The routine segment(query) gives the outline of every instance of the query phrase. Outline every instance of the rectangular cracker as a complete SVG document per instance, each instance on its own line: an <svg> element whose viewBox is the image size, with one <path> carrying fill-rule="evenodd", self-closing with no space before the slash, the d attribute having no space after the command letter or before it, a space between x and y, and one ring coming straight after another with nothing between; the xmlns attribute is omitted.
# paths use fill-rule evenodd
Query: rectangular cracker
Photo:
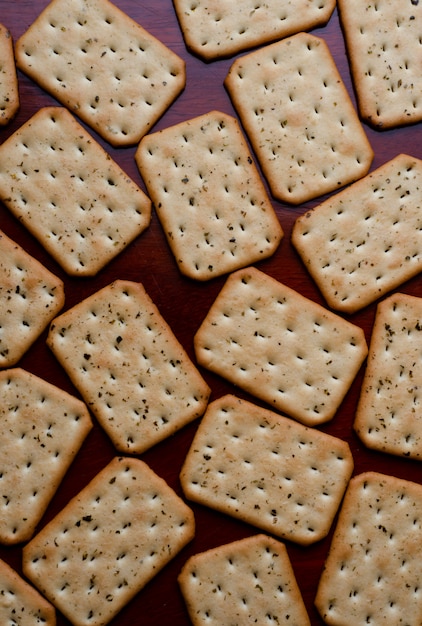
<svg viewBox="0 0 422 626"><path fill-rule="evenodd" d="M210 403L195 435L180 474L181 485L187 498L241 520L279 537L303 545L310 545L326 536L339 506L353 469L353 460L348 444L344 441L231 395L227 395Z"/></svg>
<svg viewBox="0 0 422 626"><path fill-rule="evenodd" d="M63 281L56 276L4 233L0 230L0 367L9 367L15 365L29 349L64 305L65 298Z"/></svg>
<svg viewBox="0 0 422 626"><path fill-rule="evenodd" d="M209 310L194 338L195 351L198 363L281 411L309 426L314 426L332 419L367 355L367 346L363 330L252 266L231 274Z"/></svg>
<svg viewBox="0 0 422 626"><path fill-rule="evenodd" d="M56 626L56 614L54 606L49 603L36 589L20 576L9 564L0 559L0 621L1 625L38 626L41 624L44 626Z"/></svg>
<svg viewBox="0 0 422 626"><path fill-rule="evenodd" d="M147 196L64 107L45 107L38 111L0 146L0 198L8 208L40 242L69 275L94 276L150 225L151 203Z"/></svg>
<svg viewBox="0 0 422 626"><path fill-rule="evenodd" d="M15 62L14 49L12 37L10 32L4 25L0 23L0 126L5 126L13 119L19 109L20 103L19 96L18 81Z"/></svg>
<svg viewBox="0 0 422 626"><path fill-rule="evenodd" d="M422 186L422 160L403 154L397 156L362 179L298 218L292 232L292 242L330 307L348 313L353 313L365 307L419 273L422 269L422 224L420 206L420 190Z"/></svg>
<svg viewBox="0 0 422 626"><path fill-rule="evenodd" d="M285 544L269 536L259 534L220 546L192 556L185 564L178 578L179 583L193 626L220 626L224 624L288 624L292 626L310 626L310 622Z"/></svg>
<svg viewBox="0 0 422 626"><path fill-rule="evenodd" d="M348 55L360 113L363 119L375 127L386 129L420 121L422 117L422 80L420 68L420 48L421 44L420 25L422 18L422 5L419 0L409 0L402 2L387 0L380 2L369 2L365 0L338 0L338 8L347 48Z"/></svg>
<svg viewBox="0 0 422 626"><path fill-rule="evenodd" d="M421 413L422 401L420 395L422 376L422 298L405 294L397 293L384 300L378 305L370 343L367 365L361 388L361 392L354 423L354 429L367 447L392 454L422 460L422 428Z"/></svg>
<svg viewBox="0 0 422 626"><path fill-rule="evenodd" d="M160 41L108 0L75 0L69 4L68 0L52 0L17 41L15 48L17 66L112 145L125 146L136 144L146 134L184 88L186 80L184 61Z"/></svg>
<svg viewBox="0 0 422 626"><path fill-rule="evenodd" d="M193 513L166 482L156 474L142 460L115 457L76 497L23 548L23 571L32 583L76 626L104 626L193 538L195 529Z"/></svg>
<svg viewBox="0 0 422 626"><path fill-rule="evenodd" d="M418 626L422 623L422 605L420 599L421 590L422 568L419 549L422 541L422 485L391 476L373 472L367 472L354 477L350 482L338 520L328 556L318 587L315 604L326 624L334 626L341 624L372 624Z"/></svg>
<svg viewBox="0 0 422 626"><path fill-rule="evenodd" d="M8 545L21 543L31 538L47 507L92 427L92 422L87 408L83 402L48 382L20 368L0 371L0 466L1 488L0 517L0 543Z"/></svg>
<svg viewBox="0 0 422 626"><path fill-rule="evenodd" d="M365 175L368 171L373 158L373 152L327 44L323 39L307 33L300 33L235 59L225 79L225 85L253 147L273 195L276 199L293 204L298 204L333 191Z"/></svg>
<svg viewBox="0 0 422 626"><path fill-rule="evenodd" d="M234 117L217 111L213 111L144 137L137 150L135 158L166 235L168 242L181 272L194 279L207 280L271 256L279 245L283 232L237 121Z"/></svg>
<svg viewBox="0 0 422 626"><path fill-rule="evenodd" d="M194 3L189 0L174 0L174 5L187 48L195 54L208 61L236 54L248 48L256 47L292 35L301 31L306 31L326 23L334 10L335 0L267 0L264 4L244 0L234 3L230 0L198 0Z"/></svg>
<svg viewBox="0 0 422 626"><path fill-rule="evenodd" d="M207 406L210 389L141 284L117 279L66 311L51 323L47 343L116 447L121 452L139 454L175 432L202 414Z"/></svg>

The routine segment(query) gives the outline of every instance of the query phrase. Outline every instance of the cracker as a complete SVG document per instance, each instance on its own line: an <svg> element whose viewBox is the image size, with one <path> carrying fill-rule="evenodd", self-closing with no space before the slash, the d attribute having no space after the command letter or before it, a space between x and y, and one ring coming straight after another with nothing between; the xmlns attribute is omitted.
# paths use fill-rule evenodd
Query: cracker
<svg viewBox="0 0 422 626"><path fill-rule="evenodd" d="M422 623L421 585L422 569L419 548L422 538L422 485L376 472L367 472L353 478L346 493L329 553L319 584L315 603L326 624L372 624L418 626Z"/></svg>
<svg viewBox="0 0 422 626"><path fill-rule="evenodd" d="M271 537L260 534L217 547L191 557L184 566L178 578L182 593L188 609L191 621L194 626L232 624L257 624L272 623L296 626L310 626L310 622L285 545Z"/></svg>
<svg viewBox="0 0 422 626"><path fill-rule="evenodd" d="M20 103L19 96L18 81L15 62L13 42L11 34L9 30L0 22L0 126L5 126L13 119L19 109Z"/></svg>
<svg viewBox="0 0 422 626"><path fill-rule="evenodd" d="M43 265L0 230L0 367L9 367L16 364L38 338L50 322L59 312L63 307L65 298L63 282Z"/></svg>
<svg viewBox="0 0 422 626"><path fill-rule="evenodd" d="M353 460L348 444L344 441L313 428L309 428L290 419L231 395L227 395L210 403L194 437L180 474L181 485L187 498L241 520L279 537L307 546L326 536L337 511L353 469Z"/></svg>
<svg viewBox="0 0 422 626"><path fill-rule="evenodd" d="M56 615L55 608L33 587L29 584L8 564L4 561L0 559L0 623L4 625L35 626L42 624L45 626L56 626Z"/></svg>
<svg viewBox="0 0 422 626"><path fill-rule="evenodd" d="M181 272L196 280L207 280L271 256L279 245L283 232L236 119L218 111L213 111L142 138L136 154L136 161Z"/></svg>
<svg viewBox="0 0 422 626"><path fill-rule="evenodd" d="M397 293L386 299L378 305L371 339L368 360L354 423L355 430L367 447L388 453L422 460L422 428L420 420L421 403L420 394L420 383L422 379L422 298L405 294Z"/></svg>
<svg viewBox="0 0 422 626"><path fill-rule="evenodd" d="M236 54L248 48L264 44L325 24L334 10L335 0L269 0L262 4L245 0L234 3L230 0L198 0L194 3L190 0L174 0L174 5L187 48L192 52L209 61Z"/></svg>
<svg viewBox="0 0 422 626"><path fill-rule="evenodd" d="M255 268L251 267L231 274L209 310L194 338L195 351L198 363L270 405L309 426L314 426L332 419L367 355L367 345L362 329L328 310Z"/></svg>
<svg viewBox="0 0 422 626"><path fill-rule="evenodd" d="M422 19L422 4L417 0L410 0L398 3L394 0L385 0L377 2L338 0L338 8L345 39L359 110L363 119L376 127L385 129L417 122L422 119L422 79L420 69L421 46L420 23Z"/></svg>
<svg viewBox="0 0 422 626"><path fill-rule="evenodd" d="M399 155L362 179L298 218L292 232L292 242L330 307L348 313L353 313L368 305L422 271L422 234L420 208L420 190L422 186L422 161L409 155Z"/></svg>
<svg viewBox="0 0 422 626"><path fill-rule="evenodd" d="M237 58L230 68L225 80L225 85L253 147L273 195L276 199L293 204L298 204L338 189L365 175L368 171L373 158L373 152L326 42L322 38L306 33L301 33Z"/></svg>
<svg viewBox="0 0 422 626"><path fill-rule="evenodd" d="M69 4L68 0L53 0L39 15L24 34L16 42L15 51L17 66L49 93L114 146L124 146L136 144L152 127L184 88L186 80L184 61L166 46L108 0L77 0Z"/></svg>
<svg viewBox="0 0 422 626"><path fill-rule="evenodd" d="M1 491L0 542L4 544L16 544L28 540L33 534L54 494L92 427L92 422L87 408L82 401L44 380L20 368L0 371L0 483Z"/></svg>
<svg viewBox="0 0 422 626"><path fill-rule="evenodd" d="M129 453L140 453L172 434L202 414L206 408L210 389L140 283L117 280L77 304L52 322L47 343L118 450Z"/></svg>
<svg viewBox="0 0 422 626"><path fill-rule="evenodd" d="M166 482L156 474L142 460L115 457L68 505L23 548L23 571L36 587L76 626L104 626L193 538L195 527L193 513Z"/></svg>
<svg viewBox="0 0 422 626"><path fill-rule="evenodd" d="M64 107L45 107L40 110L0 146L0 198L9 209L39 241L69 275L93 276L147 228L150 222L151 202L144 193Z"/></svg>

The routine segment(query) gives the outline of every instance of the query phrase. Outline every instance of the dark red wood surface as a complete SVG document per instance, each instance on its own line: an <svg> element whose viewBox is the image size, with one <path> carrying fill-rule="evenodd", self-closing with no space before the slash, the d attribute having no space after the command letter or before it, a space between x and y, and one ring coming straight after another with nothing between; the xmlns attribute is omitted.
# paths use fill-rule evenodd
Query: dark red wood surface
<svg viewBox="0 0 422 626"><path fill-rule="evenodd" d="M179 273L155 214L148 230L93 279L69 278L4 206L0 204L0 228L65 281L66 309L117 278L141 281L189 354L193 359L193 336L225 281L224 276L205 283L195 283ZM233 59L206 63L187 52L171 0L115 0L117 5L186 60L187 84L184 91L155 126L155 131L214 109L236 115L223 83ZM255 528L190 502L196 518L196 538L112 621L112 626L159 625L185 626L190 623L177 583L177 575L189 555L258 532ZM375 470L422 482L422 464L366 450L353 432L352 425L363 373L362 369L334 419L320 429L349 441L354 458L356 474L366 470ZM320 202L320 198L297 208L273 202L285 235L275 256L257 265L260 269L321 304L325 304L290 243L291 228L296 218L309 208ZM40 527L53 517L116 453L106 435L95 425L45 514ZM314 607L314 599L318 581L330 544L331 532L325 540L306 548L287 543L288 550L313 626L323 624ZM197 427L196 421L174 436L142 455L143 459L181 495L179 472ZM375 153L372 170L402 151L422 159L422 125L416 125L388 131L377 131L364 126ZM72 393L79 395L45 344L46 331L22 359L19 365ZM25 31L48 2L44 0L0 0L0 21L9 28L15 40ZM0 130L0 143L42 106L58 103L19 72L21 109L13 122ZM313 32L326 39L345 83L354 98L341 28L336 10L328 24ZM96 138L132 178L144 188L134 160L135 147L113 149L93 133ZM229 392L254 400L214 375L201 371L213 390L211 400ZM348 318L364 329L369 342L375 311L375 304ZM21 572L21 547L0 547L0 556ZM417 277L401 286L401 292L422 296L422 277ZM58 614L58 626L69 625L68 621Z"/></svg>

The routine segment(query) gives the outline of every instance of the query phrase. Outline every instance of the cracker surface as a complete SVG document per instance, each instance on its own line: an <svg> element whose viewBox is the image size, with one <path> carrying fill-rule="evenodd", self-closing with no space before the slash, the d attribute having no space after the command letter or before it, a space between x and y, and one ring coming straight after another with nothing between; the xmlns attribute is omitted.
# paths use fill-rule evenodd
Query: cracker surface
<svg viewBox="0 0 422 626"><path fill-rule="evenodd" d="M178 430L201 415L207 405L210 389L141 284L118 279L76 305L51 322L47 343L120 453L141 453Z"/></svg>
<svg viewBox="0 0 422 626"><path fill-rule="evenodd" d="M0 533L0 542L7 545L22 543L31 538L47 507L92 427L92 422L87 408L82 401L43 379L21 368L14 368L0 371L0 474L1 478Z"/></svg>
<svg viewBox="0 0 422 626"><path fill-rule="evenodd" d="M230 274L194 337L195 352L199 364L214 372L280 411L309 426L314 426L332 419L367 355L367 345L362 329L307 298L254 267L249 267Z"/></svg>
<svg viewBox="0 0 422 626"><path fill-rule="evenodd" d="M370 448L392 454L422 460L422 434L420 389L422 378L422 298L398 293L387 298L378 305L371 338L367 364L353 426L363 442Z"/></svg>
<svg viewBox="0 0 422 626"><path fill-rule="evenodd" d="M276 536L303 545L311 545L327 535L342 498L353 469L353 460L348 444L344 441L303 425L231 395L227 395L210 403L197 431L180 474L181 485L187 498L241 520Z"/></svg>
<svg viewBox="0 0 422 626"><path fill-rule="evenodd" d="M166 482L156 474L142 460L116 457L76 496L23 549L23 572L41 592L76 626L104 626L193 538L195 527L193 513Z"/></svg>
<svg viewBox="0 0 422 626"><path fill-rule="evenodd" d="M0 559L0 621L2 625L37 626L41 624L45 626L56 626L56 617L55 608L33 587L25 580L11 567L4 561Z"/></svg>
<svg viewBox="0 0 422 626"><path fill-rule="evenodd" d="M15 61L13 41L10 31L2 24L0 24L0 126L5 126L15 117L20 105L18 83Z"/></svg>
<svg viewBox="0 0 422 626"><path fill-rule="evenodd" d="M274 198L287 203L298 204L336 190L364 176L368 171L373 158L373 151L326 42L322 39L308 33L300 33L237 58L230 68L225 80L226 87L259 161Z"/></svg>
<svg viewBox="0 0 422 626"><path fill-rule="evenodd" d="M327 625L337 626L341 624L371 624L420 626L422 619L422 604L420 598L420 586L422 568L419 551L422 534L422 488L420 484L375 472L366 472L358 475L351 480L340 513L330 549L320 581L315 601L317 608Z"/></svg>
<svg viewBox="0 0 422 626"><path fill-rule="evenodd" d="M185 62L160 41L108 0L52 0L16 42L15 53L18 67L112 145L123 146L136 144L172 103L183 89L186 81Z"/></svg>
<svg viewBox="0 0 422 626"><path fill-rule="evenodd" d="M345 38L360 114L368 122L378 128L386 129L417 122L422 119L422 79L420 70L421 50L420 24L422 17L422 5L419 0L408 0L404 2L385 0L378 2L338 0L337 4Z"/></svg>
<svg viewBox="0 0 422 626"><path fill-rule="evenodd" d="M248 0L234 3L230 0L199 0L193 4L190 0L174 0L175 8L187 47L193 52L208 61L235 54L248 48L257 46L323 25L330 17L335 7L335 0L268 0L264 3L259 3Z"/></svg>
<svg viewBox="0 0 422 626"><path fill-rule="evenodd" d="M402 153L391 160L297 219L292 232L292 242L330 307L348 313L353 313L372 303L422 271L422 218L420 208L420 194L422 187L422 160Z"/></svg>
<svg viewBox="0 0 422 626"><path fill-rule="evenodd" d="M196 626L231 624L255 624L271 622L293 626L311 626L285 545L269 536L260 534L217 547L191 557L183 567L178 580L188 609L192 624Z"/></svg>
<svg viewBox="0 0 422 626"><path fill-rule="evenodd" d="M186 121L143 138L136 153L137 163L159 217L171 249L181 272L196 280L207 280L271 256L277 248L283 235L281 227L236 119L218 111L212 111L193 119Z"/></svg>
<svg viewBox="0 0 422 626"><path fill-rule="evenodd" d="M61 279L51 272L36 259L26 252L22 247L7 236L4 232L0 231L0 367L9 367L16 364L43 332L51 321L61 311L65 300L64 285Z"/></svg>
<svg viewBox="0 0 422 626"><path fill-rule="evenodd" d="M108 154L64 107L44 107L39 110L0 146L0 198L8 208L40 242L69 275L94 276L150 225L151 201Z"/></svg>

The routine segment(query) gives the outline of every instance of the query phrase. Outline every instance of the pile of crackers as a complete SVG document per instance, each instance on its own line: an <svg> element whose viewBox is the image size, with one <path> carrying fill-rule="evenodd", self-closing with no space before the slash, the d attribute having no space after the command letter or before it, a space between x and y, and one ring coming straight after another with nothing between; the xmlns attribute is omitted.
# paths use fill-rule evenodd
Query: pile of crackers
<svg viewBox="0 0 422 626"><path fill-rule="evenodd" d="M0 544L23 549L19 569L0 559L0 623L54 625L63 618L75 626L119 624L119 614L176 556L182 564L174 581L192 625L314 624L288 551L292 544L304 550L328 538L329 546L313 601L319 618L330 625L377 624L419 626L422 622L422 568L419 555L422 538L422 483L375 470L356 472L353 448L344 438L325 432L360 375L353 430L361 445L377 454L419 462L422 458L422 287L410 295L401 288L422 271L422 159L404 152L377 166L368 131L384 132L422 122L420 2L317 0L252 2L173 0L173 10L185 48L183 57L109 0L51 0L15 42L6 24L0 25L0 125L11 128L20 110L19 78L24 76L55 100L0 138L0 198L2 206L45 251L56 273L0 229ZM177 271L187 284L222 285L194 334L193 346L183 345L143 282L120 277L97 288L96 278L146 235L155 215ZM234 113L212 109L157 130L156 125L186 89L188 54L209 66L229 59L224 85ZM44 516L94 427L104 432L114 457L45 524ZM197 534L196 507L204 507L246 525L249 535L202 551L194 549ZM143 455L191 425L195 430L174 488L145 461ZM318 302L265 269L272 259L282 255L286 238L320 297ZM22 367L22 360L42 339L75 394ZM331 20L337 10L356 96L353 100L326 41L317 31ZM112 156L112 150L132 149L139 180L129 176ZM92 294L67 305L67 284L92 280ZM369 337L353 316L371 306L375 312ZM296 217L290 232L282 222L277 206L289 207ZM214 380L225 380L232 392L215 397Z"/></svg>

